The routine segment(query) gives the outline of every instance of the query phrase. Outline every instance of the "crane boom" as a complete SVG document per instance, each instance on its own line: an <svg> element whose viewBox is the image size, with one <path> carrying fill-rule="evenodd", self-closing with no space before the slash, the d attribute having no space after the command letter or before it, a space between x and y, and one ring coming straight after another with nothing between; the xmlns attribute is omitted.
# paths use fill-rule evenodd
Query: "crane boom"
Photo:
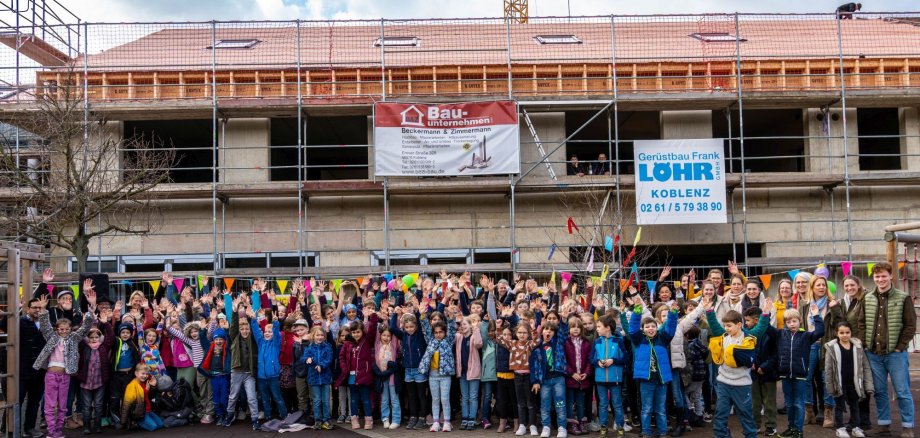
<svg viewBox="0 0 920 438"><path fill-rule="evenodd" d="M504 0L504 17L514 22L521 23L527 23L529 14L528 9L528 0Z"/></svg>

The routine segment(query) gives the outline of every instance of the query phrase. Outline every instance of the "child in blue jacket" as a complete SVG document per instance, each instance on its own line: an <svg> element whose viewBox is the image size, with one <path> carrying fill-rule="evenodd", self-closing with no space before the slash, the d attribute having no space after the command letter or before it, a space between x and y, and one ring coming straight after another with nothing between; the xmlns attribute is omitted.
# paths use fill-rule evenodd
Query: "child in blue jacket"
<svg viewBox="0 0 920 438"><path fill-rule="evenodd" d="M275 319L271 324L271 330L261 330L258 318L250 318L250 324L257 347L257 384L262 403L262 407L266 420L271 417L272 407L271 403L273 399L281 419L287 416L287 408L281 393L280 382L281 367L280 362L280 355L282 340L279 321Z"/></svg>
<svg viewBox="0 0 920 438"><path fill-rule="evenodd" d="M425 407L428 402L426 397L427 375L418 369L420 360L424 354L428 344L415 316L410 313L402 315L401 308L397 307L397 311L390 318L390 332L399 340L402 354L402 365L404 369L404 381L408 399L406 416L408 420L405 430L422 429L426 428L425 421ZM399 317L402 317L402 328L399 327Z"/></svg>
<svg viewBox="0 0 920 438"><path fill-rule="evenodd" d="M639 380L642 404L641 413L642 435L652 437L651 426L651 419L653 411L656 415L656 428L659 436L666 435L667 429L666 398L669 384L672 379L669 355L670 343L677 328L678 316L676 301L668 313L667 320L662 330L658 329L657 321L651 317L641 317L642 311L641 306L637 306L631 317L629 327L629 336L634 346L633 361L633 378Z"/></svg>
<svg viewBox="0 0 920 438"><path fill-rule="evenodd" d="M597 387L599 421L601 426L600 438L606 437L609 424L608 417L608 409L612 405L614 414L615 428L618 436L624 436L624 414L622 398L623 367L628 363L629 357L623 337L616 330L616 318L611 315L604 315L598 319L596 324L597 336L594 343L590 360L594 367L594 379Z"/></svg>
<svg viewBox="0 0 920 438"><path fill-rule="evenodd" d="M327 341L327 337L322 327L312 327L311 332L312 342L305 349L300 361L307 365L307 384L309 385L315 422L313 429L331 430L332 426L330 422L331 412L331 388L333 372L333 348Z"/></svg>
<svg viewBox="0 0 920 438"><path fill-rule="evenodd" d="M558 429L557 437L565 438L567 434L566 425L566 393L565 378L567 366L564 347L568 334L568 326L561 317L559 326L547 321L542 324L539 342L530 357L530 379L534 390L539 392L541 421L543 428L541 436L550 436L551 412L555 409L556 418Z"/></svg>

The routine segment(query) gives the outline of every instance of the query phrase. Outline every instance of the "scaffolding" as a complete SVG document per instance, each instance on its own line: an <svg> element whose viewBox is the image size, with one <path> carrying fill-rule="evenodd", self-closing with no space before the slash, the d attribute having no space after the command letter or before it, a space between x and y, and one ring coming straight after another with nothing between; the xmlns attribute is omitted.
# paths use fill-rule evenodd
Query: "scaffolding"
<svg viewBox="0 0 920 438"><path fill-rule="evenodd" d="M528 198L612 192L609 206L618 221L600 224L628 236L637 229L627 218L635 178L629 173L630 117L640 111L713 111L725 113L729 174L731 251L746 267L767 271L839 260L868 261L879 254L855 251L854 244L877 243L877 237L853 235L854 223L886 224L903 219L899 216L852 217L851 193L878 187L901 187L913 191L920 181L920 152L904 147L893 153L858 152L852 142L878 137L913 145L920 136L913 128L889 135L861 135L854 131L855 107L917 107L920 97L920 30L912 13L856 13L853 20L839 20L832 14L720 14L649 16L531 17L526 24L496 19L202 22L196 23L48 23L29 27L4 21L19 42L0 54L0 73L17 92L0 99L0 112L13 115L33 107L36 101L75 88L86 105L86 121L103 116L111 120L200 119L210 124L210 144L184 149L204 153L206 161L182 170L208 174L198 182L168 184L149 194L160 200L210 209L209 230L165 229L158 237L210 237L210 271L217 275L239 272L249 275L334 275L426 269L424 263L401 263L399 258L408 246L398 236L450 232L500 236L492 245L508 255L499 262L476 262L478 243L470 243L467 263L442 263L449 268L546 273L561 269L577 270L583 261L541 262L553 242L531 238L548 224L523 223L519 210ZM522 141L522 174L470 179L374 178L372 162L315 161L332 150L373 150L373 140L346 144L312 143L308 136L317 117L345 115L370 116L374 101L449 102L514 98L531 118L556 112L581 111L585 120L554 139L532 133L533 141ZM422 227L392 218L393 208L409 198L440 195L506 197L507 215L506 224ZM830 233L792 239L801 247L831 241L834 251L804 256L751 255L751 230L790 225L830 228ZM816 217L803 213L792 219L751 218L751 202L762 202L764 189L820 190L819 203L831 203L831 217ZM746 113L775 108L820 109L828 130L787 136L750 134ZM294 120L295 144L238 145L227 139L236 119L280 117ZM228 207L266 202L296 204L296 226L227 228ZM234 241L275 235L287 239L287 248L264 251L298 259L286 268L231 266L235 256L246 251L233 249ZM566 160L557 153L581 144L601 144L612 176L563 177ZM379 221L331 221L322 216L330 198L364 199L383 214ZM296 161L252 165L226 158L230 151L266 151L292 151ZM802 141L806 150L749 155L746 145L788 139ZM873 156L899 159L900 167L894 172L855 172L854 160ZM771 160L802 162L807 171L749 173L748 168ZM332 257L344 252L379 261L379 266L309 262L309 257ZM35 46L51 46L63 64L31 51L20 40L29 33ZM428 246L418 258L437 260L455 247ZM297 176L285 181L272 180L271 171L292 170ZM95 265L101 270L106 251L99 238ZM789 238L777 237L775 241L758 238L756 244L788 244ZM349 170L364 174L354 180L334 177ZM594 124L607 125L601 134L587 129ZM144 278L144 271L124 274L124 278ZM16 195L0 188L0 201Z"/></svg>

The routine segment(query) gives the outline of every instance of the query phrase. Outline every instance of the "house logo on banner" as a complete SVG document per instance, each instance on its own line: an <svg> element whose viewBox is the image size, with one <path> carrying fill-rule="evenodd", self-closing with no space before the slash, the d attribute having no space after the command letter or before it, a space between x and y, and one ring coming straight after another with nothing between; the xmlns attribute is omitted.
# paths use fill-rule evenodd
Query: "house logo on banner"
<svg viewBox="0 0 920 438"><path fill-rule="evenodd" d="M500 174L514 174L520 172L520 151L517 106L513 101L498 101L440 105L389 103L376 103L375 108L374 137L375 147L375 173L379 176L458 176Z"/></svg>
<svg viewBox="0 0 920 438"><path fill-rule="evenodd" d="M685 139L681 140L643 140L634 142L634 157L636 165L636 212L638 225L682 224L727 223L725 178L722 139Z"/></svg>

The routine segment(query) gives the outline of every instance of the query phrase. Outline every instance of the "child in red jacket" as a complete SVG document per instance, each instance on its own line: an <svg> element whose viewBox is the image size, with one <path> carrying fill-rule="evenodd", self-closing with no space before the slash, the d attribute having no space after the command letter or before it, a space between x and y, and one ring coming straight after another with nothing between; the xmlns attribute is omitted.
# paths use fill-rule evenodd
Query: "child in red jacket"
<svg viewBox="0 0 920 438"><path fill-rule="evenodd" d="M339 357L341 372L336 382L337 386L346 385L350 388L352 420L352 429L360 429L358 415L359 410L363 409L365 421L364 429L369 430L373 427L370 393L375 378L372 366L374 359L374 343L376 338L379 316L375 313L369 316L367 322L367 329L361 321L352 322L340 329L349 331L347 340L340 350Z"/></svg>
<svg viewBox="0 0 920 438"><path fill-rule="evenodd" d="M566 385L567 417L569 432L576 436L587 432L587 426L588 420L585 411L585 393L588 388L592 379L592 368L590 362L592 343L583 337L583 323L579 317L575 316L569 318L569 336L564 346L567 367L565 381Z"/></svg>

